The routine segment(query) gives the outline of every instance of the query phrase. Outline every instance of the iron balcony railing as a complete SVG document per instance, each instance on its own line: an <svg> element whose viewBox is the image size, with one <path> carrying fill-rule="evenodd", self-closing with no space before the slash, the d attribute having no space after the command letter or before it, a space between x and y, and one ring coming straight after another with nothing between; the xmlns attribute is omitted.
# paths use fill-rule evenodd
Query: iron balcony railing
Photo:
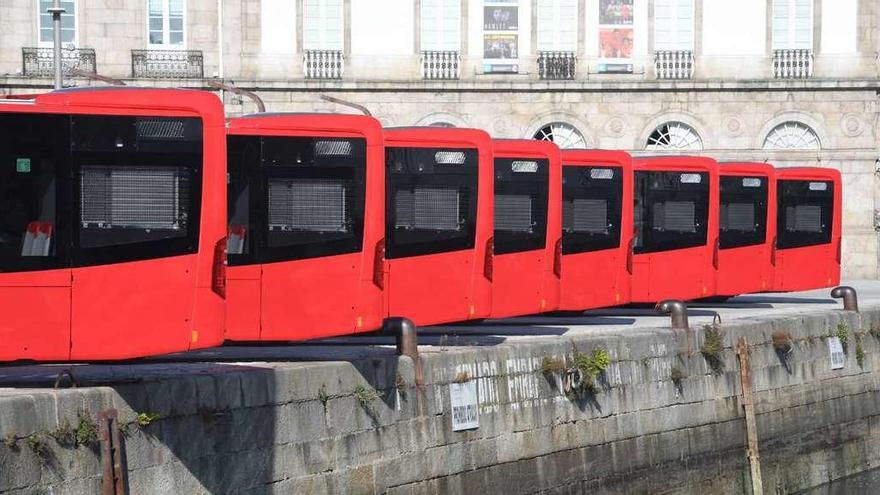
<svg viewBox="0 0 880 495"><path fill-rule="evenodd" d="M48 78L54 76L54 52L52 48L22 47L22 58L23 62L22 73L24 77L39 77ZM85 72L96 73L96 54L94 49L81 48L75 49L68 49L64 48L61 53L62 70L64 75L70 76L72 70L77 69Z"/></svg>
<svg viewBox="0 0 880 495"><path fill-rule="evenodd" d="M131 50L132 77L137 78L182 79L200 79L204 77L203 53L199 50Z"/></svg>
<svg viewBox="0 0 880 495"><path fill-rule="evenodd" d="M460 77L460 51L446 51L428 50L421 52L421 70L423 79L440 80L454 80Z"/></svg>
<svg viewBox="0 0 880 495"><path fill-rule="evenodd" d="M541 79L552 80L570 80L575 79L576 71L576 56L575 52L563 51L539 51L537 55L538 72Z"/></svg>
<svg viewBox="0 0 880 495"><path fill-rule="evenodd" d="M655 52L654 58L655 68L655 74L658 79L688 79L693 78L694 70L694 56L692 51L686 50L661 50Z"/></svg>
<svg viewBox="0 0 880 495"><path fill-rule="evenodd" d="M780 49L778 50L773 50L773 68L774 78L783 79L791 79L808 78L812 76L813 68L813 52L809 49Z"/></svg>
<svg viewBox="0 0 880 495"><path fill-rule="evenodd" d="M344 59L343 52L338 50L305 50L303 54L303 70L306 79L341 79L343 74L344 64Z"/></svg>

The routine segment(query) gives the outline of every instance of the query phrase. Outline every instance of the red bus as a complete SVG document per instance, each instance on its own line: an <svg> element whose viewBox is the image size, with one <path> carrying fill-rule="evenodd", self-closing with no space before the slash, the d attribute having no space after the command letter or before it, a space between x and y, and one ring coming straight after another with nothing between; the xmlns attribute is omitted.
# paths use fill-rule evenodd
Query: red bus
<svg viewBox="0 0 880 495"><path fill-rule="evenodd" d="M580 310L625 304L630 301L633 247L632 225L633 221L633 183L632 158L627 152L602 150L562 150L562 240L562 272L560 310Z"/></svg>
<svg viewBox="0 0 880 495"><path fill-rule="evenodd" d="M775 273L773 291L795 291L834 286L840 283L842 214L842 188L840 171L829 168L796 167L792 168L780 168L776 170L776 232Z"/></svg>
<svg viewBox="0 0 880 495"><path fill-rule="evenodd" d="M424 127L385 129L386 185L386 222L385 283L387 315L407 317L417 325L428 325L489 317L491 310L493 208L492 141L486 132L474 129Z"/></svg>
<svg viewBox="0 0 880 495"><path fill-rule="evenodd" d="M28 100L0 102L0 126L4 137L0 149L0 291L3 317L0 329L0 360L93 360L122 359L218 345L223 341L224 300L225 194L224 116L221 101L211 93L183 90L111 88L55 91Z"/></svg>
<svg viewBox="0 0 880 495"><path fill-rule="evenodd" d="M773 287L774 269L774 241L776 225L776 183L774 167L763 163L721 163L719 167L720 203L719 216L719 263L716 286L716 296L724 297L769 290Z"/></svg>
<svg viewBox="0 0 880 495"><path fill-rule="evenodd" d="M379 329L382 321L382 254L384 246L384 159L381 125L371 117L356 115L310 114L258 114L229 120L228 129L228 220L229 224L227 318L226 339L240 341L303 340Z"/></svg>
<svg viewBox="0 0 880 495"><path fill-rule="evenodd" d="M718 227L719 210L718 165L712 158L699 157L667 156L662 157L638 158L634 160L634 244L632 295L632 302L654 302L665 299L696 299L714 295L716 274L719 262Z"/></svg>
<svg viewBox="0 0 880 495"><path fill-rule="evenodd" d="M538 313L558 309L562 248L561 227L561 169L559 148L553 142L534 140L494 140L494 254L491 317L497 318Z"/></svg>

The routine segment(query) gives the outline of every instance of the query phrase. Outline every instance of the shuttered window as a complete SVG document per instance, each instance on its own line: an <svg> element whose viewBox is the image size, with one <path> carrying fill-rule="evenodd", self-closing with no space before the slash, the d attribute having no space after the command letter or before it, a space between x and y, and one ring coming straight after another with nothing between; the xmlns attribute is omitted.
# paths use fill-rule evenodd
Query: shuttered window
<svg viewBox="0 0 880 495"><path fill-rule="evenodd" d="M461 9L460 0L423 0L421 4L421 45L423 51L459 51L461 44Z"/></svg>
<svg viewBox="0 0 880 495"><path fill-rule="evenodd" d="M305 50L343 50L343 9L342 0L305 0L303 4L303 45Z"/></svg>
<svg viewBox="0 0 880 495"><path fill-rule="evenodd" d="M773 0L772 10L773 49L812 49L813 16L812 0Z"/></svg>
<svg viewBox="0 0 880 495"><path fill-rule="evenodd" d="M577 0L538 0L537 7L537 51L567 51L574 52L577 48Z"/></svg>
<svg viewBox="0 0 880 495"><path fill-rule="evenodd" d="M654 48L658 51L678 50L691 52L694 48L694 0L655 0L654 23L655 35Z"/></svg>

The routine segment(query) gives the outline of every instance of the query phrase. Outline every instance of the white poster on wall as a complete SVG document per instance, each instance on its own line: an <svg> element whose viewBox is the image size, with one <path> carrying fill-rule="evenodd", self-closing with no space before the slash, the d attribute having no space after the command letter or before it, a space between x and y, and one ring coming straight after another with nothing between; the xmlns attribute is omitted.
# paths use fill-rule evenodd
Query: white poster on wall
<svg viewBox="0 0 880 495"><path fill-rule="evenodd" d="M459 431L479 428L479 415L477 389L475 380L470 380L466 382L450 384L450 393L452 417L452 427L453 431Z"/></svg>
<svg viewBox="0 0 880 495"><path fill-rule="evenodd" d="M633 73L634 21L634 11L633 0L599 0L599 52L598 71L608 73Z"/></svg>
<svg viewBox="0 0 880 495"><path fill-rule="evenodd" d="M518 37L519 27L519 11L518 0L484 0L483 13L483 73L519 73Z"/></svg>
<svg viewBox="0 0 880 495"><path fill-rule="evenodd" d="M831 365L831 369L842 369L845 365L845 356L843 347L838 337L829 337L827 340Z"/></svg>

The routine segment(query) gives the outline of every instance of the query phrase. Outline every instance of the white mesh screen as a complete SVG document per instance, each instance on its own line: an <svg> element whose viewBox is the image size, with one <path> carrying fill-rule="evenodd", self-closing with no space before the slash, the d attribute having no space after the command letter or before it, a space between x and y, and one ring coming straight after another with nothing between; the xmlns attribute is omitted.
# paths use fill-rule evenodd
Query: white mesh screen
<svg viewBox="0 0 880 495"><path fill-rule="evenodd" d="M346 211L349 200L348 196L350 189L345 181L325 179L285 179L269 179L268 220L270 230L302 230L322 232L347 232L349 228Z"/></svg>
<svg viewBox="0 0 880 495"><path fill-rule="evenodd" d="M413 190L400 189L396 191L394 200L396 217L395 228L456 231L462 229L459 220L461 216L460 194L457 188L427 187L423 188L418 187Z"/></svg>
<svg viewBox="0 0 880 495"><path fill-rule="evenodd" d="M495 199L494 217L495 229L499 230L515 232L532 232L533 228L532 221L532 197L528 195L496 194Z"/></svg>
<svg viewBox="0 0 880 495"><path fill-rule="evenodd" d="M185 227L188 203L188 189L189 173L187 169L174 167L139 167L83 166L81 170L81 223L86 226L137 228L150 229L177 229Z"/></svg>
<svg viewBox="0 0 880 495"><path fill-rule="evenodd" d="M821 206L815 205L798 205L796 206L790 206L786 208L786 230L791 231L822 233L821 214Z"/></svg>

